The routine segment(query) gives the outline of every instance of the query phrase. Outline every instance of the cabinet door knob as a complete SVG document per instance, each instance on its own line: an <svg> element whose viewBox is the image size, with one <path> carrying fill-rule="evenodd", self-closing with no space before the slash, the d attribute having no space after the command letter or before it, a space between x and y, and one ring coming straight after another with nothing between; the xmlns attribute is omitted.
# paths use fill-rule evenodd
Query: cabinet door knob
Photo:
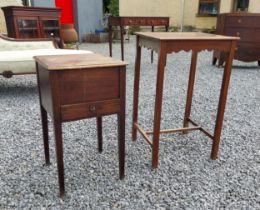
<svg viewBox="0 0 260 210"><path fill-rule="evenodd" d="M90 106L89 110L92 112L96 111L96 107L93 105L91 106Z"/></svg>
<svg viewBox="0 0 260 210"><path fill-rule="evenodd" d="M243 21L240 19L238 19L238 23L241 23Z"/></svg>
<svg viewBox="0 0 260 210"><path fill-rule="evenodd" d="M240 36L240 33L238 32L235 34L238 36Z"/></svg>

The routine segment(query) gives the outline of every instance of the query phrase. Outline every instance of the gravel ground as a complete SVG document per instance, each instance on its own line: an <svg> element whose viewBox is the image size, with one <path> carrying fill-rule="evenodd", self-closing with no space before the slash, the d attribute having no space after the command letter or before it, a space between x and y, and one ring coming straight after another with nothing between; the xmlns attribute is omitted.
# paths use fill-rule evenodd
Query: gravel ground
<svg viewBox="0 0 260 210"><path fill-rule="evenodd" d="M129 63L127 69L126 146L126 177L122 181L118 179L117 138L116 116L104 117L104 152L98 155L95 119L89 119L67 123L63 125L66 196L62 201L58 196L58 183L52 125L50 128L50 142L51 166L45 168L42 140L42 135L36 79L35 75L27 76L15 76L10 79L0 78L0 205L0 209L56 209L123 209L127 210L140 209L260 209L260 105L260 70L255 63L245 63L234 61L233 69L220 145L219 159L215 161L210 160L211 140L197 130L186 135L176 134L161 135L159 167L156 171L151 169L151 151L147 143L139 136L136 143L131 141L131 126L135 47L135 38L131 37L130 42L125 44L125 60ZM192 111L192 118L210 130L213 130L223 69L211 65L212 52L205 51L199 54L195 90ZM183 116L189 65L191 54L184 52L168 55L165 73L165 83L162 119L162 128L171 128L181 126ZM153 65L150 61L150 54L149 50L142 50L142 59L141 88L140 97L140 121L146 129L152 129L157 56ZM108 44L87 44L81 44L80 48L108 55ZM120 58L119 43L115 43L113 52L115 58Z"/></svg>

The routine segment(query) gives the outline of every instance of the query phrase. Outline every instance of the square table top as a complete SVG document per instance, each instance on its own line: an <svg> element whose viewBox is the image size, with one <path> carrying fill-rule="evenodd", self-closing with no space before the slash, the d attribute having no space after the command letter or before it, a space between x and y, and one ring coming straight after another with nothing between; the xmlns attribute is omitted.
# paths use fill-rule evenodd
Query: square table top
<svg viewBox="0 0 260 210"><path fill-rule="evenodd" d="M170 40L238 40L239 38L240 37L236 37L219 35L212 34L199 32L136 32L135 34L141 37L145 37L154 39L159 40L165 41Z"/></svg>
<svg viewBox="0 0 260 210"><path fill-rule="evenodd" d="M73 54L73 51L71 55L50 55L38 56L34 56L34 59L47 70L56 70L77 69L94 68L105 67L125 66L128 64L125 62L120 60L116 60L110 57L109 57L94 53L78 54Z"/></svg>

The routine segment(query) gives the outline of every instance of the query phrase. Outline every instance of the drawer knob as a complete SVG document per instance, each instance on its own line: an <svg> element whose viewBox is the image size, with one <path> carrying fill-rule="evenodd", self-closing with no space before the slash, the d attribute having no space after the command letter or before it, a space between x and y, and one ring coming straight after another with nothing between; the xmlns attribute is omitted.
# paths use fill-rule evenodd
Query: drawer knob
<svg viewBox="0 0 260 210"><path fill-rule="evenodd" d="M238 32L235 34L238 36L240 36L240 33Z"/></svg>
<svg viewBox="0 0 260 210"><path fill-rule="evenodd" d="M238 19L238 23L241 23L243 21L240 19Z"/></svg>
<svg viewBox="0 0 260 210"><path fill-rule="evenodd" d="M92 112L96 111L96 107L93 105L91 106L90 106L89 110Z"/></svg>

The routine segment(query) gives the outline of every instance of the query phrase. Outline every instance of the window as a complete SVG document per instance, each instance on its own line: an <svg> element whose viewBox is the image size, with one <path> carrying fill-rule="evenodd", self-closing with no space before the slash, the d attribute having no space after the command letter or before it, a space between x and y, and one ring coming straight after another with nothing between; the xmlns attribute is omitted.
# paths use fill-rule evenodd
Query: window
<svg viewBox="0 0 260 210"><path fill-rule="evenodd" d="M22 4L25 6L30 6L30 1L28 0L22 0Z"/></svg>
<svg viewBox="0 0 260 210"><path fill-rule="evenodd" d="M216 16L219 12L219 8L220 0L199 0L198 16Z"/></svg>
<svg viewBox="0 0 260 210"><path fill-rule="evenodd" d="M250 0L234 0L233 3L233 11L235 12L246 11L246 12L248 11L249 1Z"/></svg>

